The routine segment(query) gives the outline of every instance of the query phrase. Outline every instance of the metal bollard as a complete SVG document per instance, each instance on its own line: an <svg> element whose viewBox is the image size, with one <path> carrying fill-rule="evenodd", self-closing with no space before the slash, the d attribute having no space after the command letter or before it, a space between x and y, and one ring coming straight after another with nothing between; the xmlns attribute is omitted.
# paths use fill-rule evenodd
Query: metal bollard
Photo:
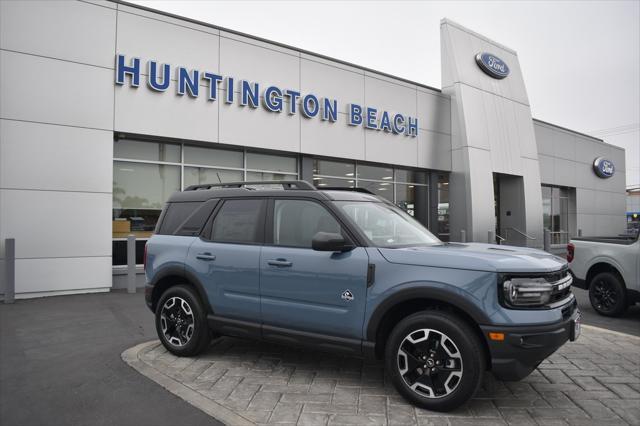
<svg viewBox="0 0 640 426"><path fill-rule="evenodd" d="M551 240L551 233L549 229L544 229L543 244L543 249L548 252L550 250Z"/></svg>
<svg viewBox="0 0 640 426"><path fill-rule="evenodd" d="M578 229L578 237L582 237L582 229Z"/></svg>
<svg viewBox="0 0 640 426"><path fill-rule="evenodd" d="M466 232L463 228L460 232L460 242L462 243L466 243Z"/></svg>
<svg viewBox="0 0 640 426"><path fill-rule="evenodd" d="M488 233L488 243L491 244L496 244L495 230L489 230Z"/></svg>
<svg viewBox="0 0 640 426"><path fill-rule="evenodd" d="M127 289L128 293L136 293L136 239L135 235L131 234L127 238Z"/></svg>
<svg viewBox="0 0 640 426"><path fill-rule="evenodd" d="M5 304L9 304L14 303L15 295L15 238L7 238L5 241L5 278L4 301Z"/></svg>

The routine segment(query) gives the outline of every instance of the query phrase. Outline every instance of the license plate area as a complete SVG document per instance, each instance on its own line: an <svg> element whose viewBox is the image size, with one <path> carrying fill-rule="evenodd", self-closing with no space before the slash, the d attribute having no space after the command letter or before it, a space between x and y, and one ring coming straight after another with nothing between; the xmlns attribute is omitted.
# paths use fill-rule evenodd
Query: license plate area
<svg viewBox="0 0 640 426"><path fill-rule="evenodd" d="M580 335L581 331L581 314L578 312L575 319L570 322L570 341L574 341L577 340Z"/></svg>

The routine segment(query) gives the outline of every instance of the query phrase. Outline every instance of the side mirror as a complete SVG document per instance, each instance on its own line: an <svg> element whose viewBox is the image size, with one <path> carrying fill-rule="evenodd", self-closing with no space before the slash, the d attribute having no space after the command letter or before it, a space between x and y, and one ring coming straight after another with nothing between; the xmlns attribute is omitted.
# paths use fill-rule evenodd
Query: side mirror
<svg viewBox="0 0 640 426"><path fill-rule="evenodd" d="M335 233L319 232L314 235L312 242L312 249L318 251L345 252L353 249L355 247L353 245L345 241L342 235Z"/></svg>

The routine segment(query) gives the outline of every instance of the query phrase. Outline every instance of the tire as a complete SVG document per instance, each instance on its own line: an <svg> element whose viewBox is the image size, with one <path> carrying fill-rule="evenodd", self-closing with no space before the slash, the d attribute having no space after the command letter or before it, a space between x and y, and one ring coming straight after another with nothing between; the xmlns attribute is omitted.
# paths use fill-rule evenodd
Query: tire
<svg viewBox="0 0 640 426"><path fill-rule="evenodd" d="M444 311L421 311L405 318L396 325L389 336L385 350L385 360L386 368L395 387L402 396L415 405L432 411L450 411L465 403L475 394L481 383L485 367L484 350L476 334L467 323L455 315Z"/></svg>
<svg viewBox="0 0 640 426"><path fill-rule="evenodd" d="M211 341L211 333L207 323L206 312L196 292L190 287L183 285L178 285L169 288L162 295L156 307L155 320L158 337L165 348L174 355L190 357L200 354L207 348Z"/></svg>
<svg viewBox="0 0 640 426"><path fill-rule="evenodd" d="M613 317L621 315L626 309L628 305L627 300L626 289L622 281L617 274L609 272L601 272L594 276L589 285L589 297L592 307L600 314L604 316L609 316Z"/></svg>

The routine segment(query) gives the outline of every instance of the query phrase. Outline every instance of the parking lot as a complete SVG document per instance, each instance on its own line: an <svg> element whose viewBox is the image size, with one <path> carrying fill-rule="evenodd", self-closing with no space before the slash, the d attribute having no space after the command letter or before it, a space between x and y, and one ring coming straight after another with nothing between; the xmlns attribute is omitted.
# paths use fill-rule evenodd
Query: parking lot
<svg viewBox="0 0 640 426"><path fill-rule="evenodd" d="M279 422L283 424L522 424L640 424L640 339L585 327L579 342L566 345L523 382L498 382L488 373L480 393L468 404L452 413L442 414L416 409L405 403L387 383L380 363L279 346L225 338L214 343L203 357L196 359L176 359L156 344L152 315L144 305L142 294L114 293L66 296L17 302L13 305L0 305L1 342L0 349L0 420L7 425L63 424L68 425L101 424L136 425L196 425L219 424L212 415L230 424ZM622 319L603 319L584 306L584 292L575 289L586 323L624 333L640 334L640 307L634 307ZM127 361L142 372L130 367L120 357L124 351Z"/></svg>

